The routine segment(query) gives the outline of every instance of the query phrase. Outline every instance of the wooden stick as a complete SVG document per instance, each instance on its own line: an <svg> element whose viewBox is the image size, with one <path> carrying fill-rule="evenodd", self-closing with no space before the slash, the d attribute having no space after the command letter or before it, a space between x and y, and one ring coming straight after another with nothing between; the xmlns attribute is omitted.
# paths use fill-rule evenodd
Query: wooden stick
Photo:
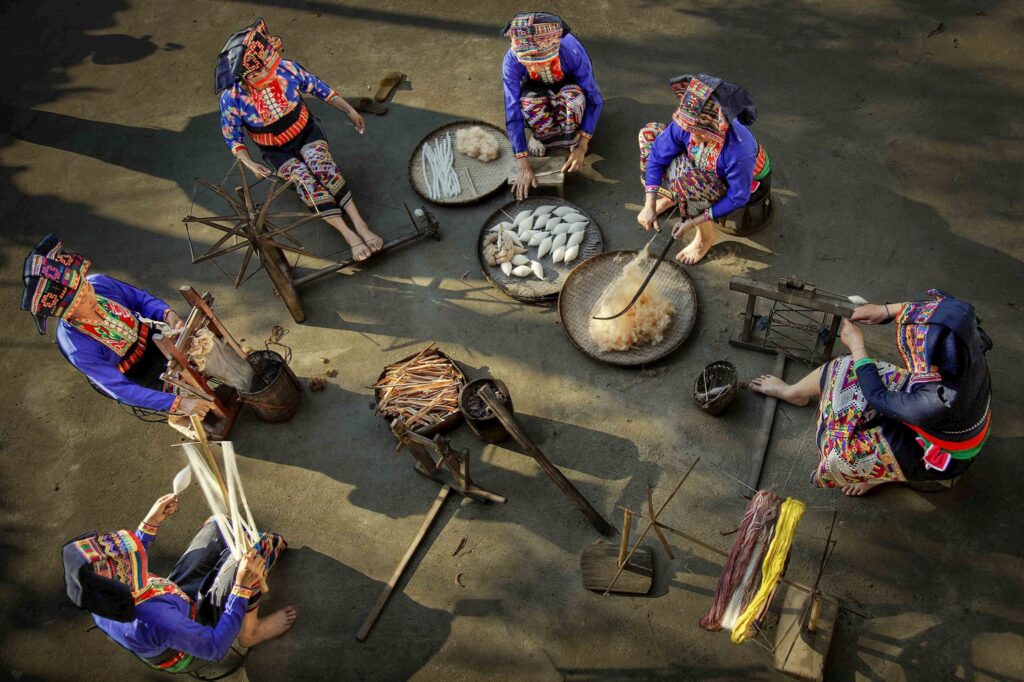
<svg viewBox="0 0 1024 682"><path fill-rule="evenodd" d="M626 557L628 546L632 520L632 510L627 506L624 511L623 526L621 533L621 537L618 561L618 567L623 567L626 561Z"/></svg>
<svg viewBox="0 0 1024 682"><path fill-rule="evenodd" d="M228 499L227 488L225 482L211 450L201 418L194 414L190 416L191 424L196 433L203 454L211 470L215 476L222 491L223 498L226 503Z"/></svg>
<svg viewBox="0 0 1024 682"><path fill-rule="evenodd" d="M656 522L654 525L654 529L669 559L674 560L675 558L667 539L662 532ZM652 519L654 517L654 510L652 489L649 485L647 488L647 493L648 513Z"/></svg>
<svg viewBox="0 0 1024 682"><path fill-rule="evenodd" d="M373 608L356 635L356 639L361 642L365 641L406 568L422 542L440 511L451 489L450 484L445 484L441 488L426 516L417 534L393 573Z"/></svg>
<svg viewBox="0 0 1024 682"><path fill-rule="evenodd" d="M491 410L516 441L535 459L545 473L587 518L602 535L613 535L614 529L533 442L523 430L513 416L486 383L478 392L478 395Z"/></svg>
<svg viewBox="0 0 1024 682"><path fill-rule="evenodd" d="M757 432L750 472L747 482L749 489L758 490L766 454L771 435L778 399L767 395L764 402L761 422ZM784 373L786 358L782 353L777 353L773 367L773 374L781 379ZM752 492L745 495L748 499L754 496Z"/></svg>
<svg viewBox="0 0 1024 682"><path fill-rule="evenodd" d="M630 550L627 557L627 562L638 548L650 530L657 522L657 517L666 507L674 497L695 467L700 460L699 456L693 463L677 485L650 520L639 538ZM625 568L625 564L618 569L618 570L603 594L607 596L617 580Z"/></svg>

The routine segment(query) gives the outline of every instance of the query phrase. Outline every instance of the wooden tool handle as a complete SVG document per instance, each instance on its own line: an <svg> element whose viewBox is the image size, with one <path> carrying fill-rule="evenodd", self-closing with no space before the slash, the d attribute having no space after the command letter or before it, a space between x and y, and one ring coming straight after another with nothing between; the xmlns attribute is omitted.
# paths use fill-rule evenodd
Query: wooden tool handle
<svg viewBox="0 0 1024 682"><path fill-rule="evenodd" d="M422 542L440 511L451 489L451 485L445 484L440 490L428 512L417 534L393 573L373 608L356 635L356 639L361 642L365 641L406 568Z"/></svg>
<svg viewBox="0 0 1024 682"><path fill-rule="evenodd" d="M491 410L512 436L540 466L544 472L588 519L602 535L613 535L615 530L598 512L531 440L505 406L497 397L491 387L485 384L478 391L479 396Z"/></svg>

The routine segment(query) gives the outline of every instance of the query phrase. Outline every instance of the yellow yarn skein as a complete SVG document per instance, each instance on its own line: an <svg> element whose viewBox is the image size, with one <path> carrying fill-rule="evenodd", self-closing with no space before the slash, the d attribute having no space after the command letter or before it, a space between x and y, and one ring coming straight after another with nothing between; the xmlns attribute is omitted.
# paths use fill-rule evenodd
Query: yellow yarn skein
<svg viewBox="0 0 1024 682"><path fill-rule="evenodd" d="M772 541L762 563L762 578L760 587L734 625L731 635L731 641L736 644L742 644L747 638L751 625L773 592L784 569L796 528L805 511L805 503L788 497L782 504Z"/></svg>

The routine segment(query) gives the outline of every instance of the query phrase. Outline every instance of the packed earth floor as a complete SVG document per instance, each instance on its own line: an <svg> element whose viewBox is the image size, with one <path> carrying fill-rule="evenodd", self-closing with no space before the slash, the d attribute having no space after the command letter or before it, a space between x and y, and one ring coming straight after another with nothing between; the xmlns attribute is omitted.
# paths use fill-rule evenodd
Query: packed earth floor
<svg viewBox="0 0 1024 682"><path fill-rule="evenodd" d="M941 2L557 2L528 8L504 0L490 3L284 1L14 1L0 9L5 64L0 110L3 408L0 408L0 673L6 680L162 679L90 626L64 596L59 547L84 530L135 526L184 461L167 426L140 422L89 387L19 310L23 254L47 231L93 260L93 269L140 285L171 303L187 283L216 297L216 309L236 336L259 348L274 324L288 329L292 366L304 381L334 367L325 391L306 393L298 415L290 423L261 424L250 411L231 434L259 526L282 533L291 545L272 575L268 605L296 604L300 613L292 632L253 650L235 680L374 679L776 679L770 652L750 643L739 647L698 627L721 569L721 558L682 542L674 543L675 561L658 551L653 593L647 597L603 597L580 588L579 552L599 537L542 473L521 453L503 446L483 446L465 427L453 432L455 446L470 449L477 482L509 497L504 506L451 501L366 644L353 636L415 533L438 486L415 472L374 412L369 388L384 366L435 340L470 376L497 376L508 384L524 427L570 479L616 527L616 505L638 504L651 484L661 500L698 455L703 459L665 513L665 522L726 550L745 507L742 487L763 399L747 392L718 420L698 411L691 397L694 378L707 362L728 358L744 379L769 371L770 357L729 347L745 298L727 289L735 274L767 281L792 274L829 289L885 302L919 297L936 286L975 304L995 347L989 354L995 400L992 438L968 474L949 493L926 494L888 485L859 500L808 483L815 461L814 410L781 405L762 483L807 505L787 575L813 582L824 535L838 506L837 546L821 586L851 606L841 614L826 673L830 680L1024 680L1024 4L984 0ZM348 97L368 95L390 70L407 73L413 89L399 91L386 116L369 116L362 137L338 113L314 102L346 178L369 221L384 236L408 229L401 203L423 204L410 189L406 163L417 141L446 120L477 118L503 124L499 63L508 43L498 35L517 10L550 9L569 21L589 50L606 102L584 172L567 181L566 196L601 224L607 249L638 249L646 241L634 218L641 202L636 133L648 121L667 121L676 103L666 80L682 73L713 73L744 84L759 103L755 132L772 156L777 217L769 228L747 240L727 240L690 271L699 295L698 323L686 343L664 361L637 371L595 363L570 345L554 310L506 299L483 279L476 257L477 233L487 216L510 199L506 191L467 209L432 208L441 223L442 242L424 241L333 276L304 290L305 324L294 324L263 272L236 289L213 264L192 265L182 217L190 210L194 177L221 178L232 163L220 136L212 66L225 37L262 14L298 60ZM167 572L208 511L197 490L182 495L181 511L162 530L151 563ZM869 352L895 360L890 328L869 330ZM341 250L342 242L324 225L317 246L324 254Z"/></svg>

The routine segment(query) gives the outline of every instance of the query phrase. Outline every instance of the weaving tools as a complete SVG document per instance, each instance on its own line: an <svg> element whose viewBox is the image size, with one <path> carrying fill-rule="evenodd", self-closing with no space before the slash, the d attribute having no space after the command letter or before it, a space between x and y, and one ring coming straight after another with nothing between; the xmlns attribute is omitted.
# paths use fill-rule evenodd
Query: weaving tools
<svg viewBox="0 0 1024 682"><path fill-rule="evenodd" d="M595 316L591 319L602 320L609 320L618 318L627 312L638 300L653 277L658 268L665 259L675 240L670 234L669 239L659 255L655 263L629 303L622 310L615 314L610 316ZM669 220L675 212L677 206L668 217Z"/></svg>
<svg viewBox="0 0 1024 682"><path fill-rule="evenodd" d="M182 444L194 476L198 482L219 532L235 561L240 561L244 555L260 542L260 534L257 529L242 485L233 444L229 441L221 441L221 453L224 464L224 475L220 470L197 416L192 416L193 426L200 438L199 442ZM260 581L263 593L269 592L265 579L261 576Z"/></svg>

